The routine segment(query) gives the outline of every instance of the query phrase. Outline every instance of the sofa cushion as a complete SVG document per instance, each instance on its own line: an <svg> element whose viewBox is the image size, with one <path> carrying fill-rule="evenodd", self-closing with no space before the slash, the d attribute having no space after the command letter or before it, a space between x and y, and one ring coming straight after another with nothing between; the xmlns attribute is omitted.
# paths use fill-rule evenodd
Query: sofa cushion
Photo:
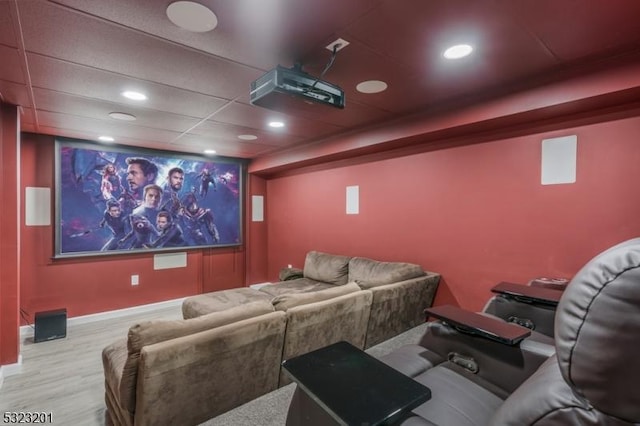
<svg viewBox="0 0 640 426"><path fill-rule="evenodd" d="M273 297L285 294L315 292L336 287L335 285L317 281L306 278L301 278L273 284L267 285L260 288L259 291L264 293Z"/></svg>
<svg viewBox="0 0 640 426"><path fill-rule="evenodd" d="M276 389L282 356L282 349L286 324L286 315L283 311L265 314L190 335L146 346L141 350L135 420L134 426L193 426L201 424L209 419ZM256 415L249 424L260 424L261 416ZM241 420L230 424L243 424Z"/></svg>
<svg viewBox="0 0 640 426"><path fill-rule="evenodd" d="M337 285L345 285L348 281L348 268L350 257L323 253L314 251L309 251L306 257L303 272L305 277L310 279Z"/></svg>
<svg viewBox="0 0 640 426"><path fill-rule="evenodd" d="M361 288L366 289L378 286L402 281L426 275L420 265L410 263L398 262L383 262L361 257L354 257L349 261L348 270L348 278L350 282L355 280Z"/></svg>
<svg viewBox="0 0 640 426"><path fill-rule="evenodd" d="M257 316L274 311L273 306L262 301L248 303L244 305L186 320L156 320L142 322L131 327L128 333L127 347L128 355L123 367L121 379L119 385L120 400L125 408L131 413L135 413L137 373L141 347L188 335Z"/></svg>
<svg viewBox="0 0 640 426"><path fill-rule="evenodd" d="M267 306L270 302L270 297L252 288L245 287L211 292L189 297L184 300L182 306L183 318L187 319L201 316L207 314L221 311L242 305L243 306L249 303L262 301Z"/></svg>
<svg viewBox="0 0 640 426"><path fill-rule="evenodd" d="M274 298L271 302L276 310L285 311L292 307L297 306L304 305L316 302L330 299L362 290L360 288L356 283L349 283L342 286L333 286L330 288L313 292L283 294Z"/></svg>
<svg viewBox="0 0 640 426"><path fill-rule="evenodd" d="M110 393L116 396L113 402L117 402L117 395L120 395L121 384L123 380L131 382L131 377L124 378L123 375L127 375L131 372L125 371L124 367L128 357L127 346L127 338L122 338L105 347L102 352L102 358L105 377L105 391L108 395ZM111 410L116 410L116 407L110 407ZM127 390L127 396L131 390Z"/></svg>

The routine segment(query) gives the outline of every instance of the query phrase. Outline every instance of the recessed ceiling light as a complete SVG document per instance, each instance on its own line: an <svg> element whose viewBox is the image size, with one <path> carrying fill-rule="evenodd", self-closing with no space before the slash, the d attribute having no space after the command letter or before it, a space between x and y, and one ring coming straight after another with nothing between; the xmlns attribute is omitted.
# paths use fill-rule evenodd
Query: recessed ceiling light
<svg viewBox="0 0 640 426"><path fill-rule="evenodd" d="M136 100L140 101L148 99L146 95L142 93L133 91L125 91L120 94L125 97L132 100Z"/></svg>
<svg viewBox="0 0 640 426"><path fill-rule="evenodd" d="M458 59L464 57L468 55L472 52L473 48L469 45L465 44L459 44L461 45L456 45L449 48L444 51L443 56L448 59Z"/></svg>
<svg viewBox="0 0 640 426"><path fill-rule="evenodd" d="M280 128L284 127L284 123L279 121L271 121L273 122L269 122L269 126L275 128Z"/></svg>
<svg viewBox="0 0 640 426"><path fill-rule="evenodd" d="M211 149L208 149L204 150L204 153L208 155L211 155L216 154L216 150Z"/></svg>
<svg viewBox="0 0 640 426"><path fill-rule="evenodd" d="M243 134L241 135L237 135L238 139L245 140L256 140L257 138L257 136L256 135L248 134Z"/></svg>
<svg viewBox="0 0 640 426"><path fill-rule="evenodd" d="M113 142L114 140L114 138L109 136L99 136L98 139L103 142Z"/></svg>
<svg viewBox="0 0 640 426"><path fill-rule="evenodd" d="M387 89L388 85L384 81L376 80L367 80L369 81L364 81L358 84L356 88L359 92L364 93L370 94L377 93L381 92Z"/></svg>
<svg viewBox="0 0 640 426"><path fill-rule="evenodd" d="M109 116L114 119L126 121L135 121L137 118L133 115L127 113L117 112L112 112L108 114L110 115Z"/></svg>
<svg viewBox="0 0 640 426"><path fill-rule="evenodd" d="M218 23L216 15L208 8L201 4L189 1L177 1L169 5L165 11L170 21L179 27L192 32L206 32L215 29Z"/></svg>

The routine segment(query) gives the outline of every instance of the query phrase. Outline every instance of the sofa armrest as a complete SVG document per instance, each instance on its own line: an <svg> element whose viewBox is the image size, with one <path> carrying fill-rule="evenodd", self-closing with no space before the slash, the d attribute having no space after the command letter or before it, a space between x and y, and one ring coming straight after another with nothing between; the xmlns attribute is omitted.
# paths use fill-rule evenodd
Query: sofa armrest
<svg viewBox="0 0 640 426"><path fill-rule="evenodd" d="M534 286L530 286L506 282L501 282L492 288L491 291L508 298L511 298L523 303L538 304L547 305L556 307L564 291Z"/></svg>
<svg viewBox="0 0 640 426"><path fill-rule="evenodd" d="M531 334L530 330L524 327L509 323L483 315L468 311L449 305L446 305L437 307L425 309L425 313L429 316L439 319L447 323L463 334L472 334L512 346L516 345L523 339Z"/></svg>
<svg viewBox="0 0 640 426"><path fill-rule="evenodd" d="M281 361L286 320L284 312L273 312L197 333L145 346L141 349L136 402L135 425L174 425L199 424L211 418L276 389Z"/></svg>
<svg viewBox="0 0 640 426"><path fill-rule="evenodd" d="M439 274L429 272L425 275L394 283L381 285L369 288L373 294L373 300L367 334L366 348L370 347L397 335L424 322L424 309L432 305L435 294L440 278Z"/></svg>
<svg viewBox="0 0 640 426"><path fill-rule="evenodd" d="M371 291L363 290L358 291L329 299L293 307L287 310L287 324L282 355L283 360L297 356L343 340L359 348L363 348L365 344L367 328L373 296ZM279 387L291 382L290 378L281 371Z"/></svg>
<svg viewBox="0 0 640 426"><path fill-rule="evenodd" d="M299 268L288 267L286 268L282 268L279 273L279 280L282 281L286 281L295 279L302 278L304 277L303 270Z"/></svg>
<svg viewBox="0 0 640 426"><path fill-rule="evenodd" d="M107 406L109 416L116 419L123 424L131 424L133 421L133 411L129 410L135 408L135 383L131 380L123 380L125 373L125 366L128 356L127 339L123 338L118 340L104 348L102 352L102 358L105 381L105 402Z"/></svg>
<svg viewBox="0 0 640 426"><path fill-rule="evenodd" d="M105 382L115 393L119 392L120 385L122 378L123 369L128 355L127 348L127 340L126 339L120 339L105 347L102 352L102 358L105 377Z"/></svg>

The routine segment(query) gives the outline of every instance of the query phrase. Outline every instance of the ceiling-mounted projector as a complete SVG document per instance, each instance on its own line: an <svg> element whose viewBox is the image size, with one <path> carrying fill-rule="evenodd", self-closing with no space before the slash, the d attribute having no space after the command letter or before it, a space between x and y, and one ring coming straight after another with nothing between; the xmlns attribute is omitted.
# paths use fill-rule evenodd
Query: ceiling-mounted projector
<svg viewBox="0 0 640 426"><path fill-rule="evenodd" d="M310 106L325 105L342 109L345 105L344 91L338 86L316 78L305 72L299 66L290 69L280 66L275 68L251 83L250 100L251 104L274 110L287 111L303 108L305 104Z"/></svg>

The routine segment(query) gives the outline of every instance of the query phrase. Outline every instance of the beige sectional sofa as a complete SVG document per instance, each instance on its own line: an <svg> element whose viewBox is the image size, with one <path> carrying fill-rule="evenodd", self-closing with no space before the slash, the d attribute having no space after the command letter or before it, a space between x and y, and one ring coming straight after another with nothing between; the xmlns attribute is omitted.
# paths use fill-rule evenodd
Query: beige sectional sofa
<svg viewBox="0 0 640 426"><path fill-rule="evenodd" d="M277 388L287 316L282 312L276 312L269 302L253 302L188 320L148 321L130 327L128 338L115 342L104 349L102 354L105 377L105 391L107 424L120 425L196 425Z"/></svg>
<svg viewBox="0 0 640 426"><path fill-rule="evenodd" d="M370 317L367 326L365 347L367 348L386 340L424 322L424 308L431 307L440 278L438 273L425 271L417 264L401 262L384 262L361 257L352 257L335 255L312 251L306 256L301 278L284 281L262 287L260 291L275 296L294 293L309 293L344 285L350 282L356 283L361 289L371 291L373 297Z"/></svg>
<svg viewBox="0 0 640 426"><path fill-rule="evenodd" d="M424 271L416 264L381 262L363 258L339 256L309 251L301 278L261 287L260 291L249 288L232 289L193 296L182 302L184 320L143 322L130 328L128 338L104 348L105 394L108 418L114 425L132 425L197 424L291 382L281 371L281 361L344 340L363 349L396 335L424 321L423 309L431 305L440 275Z"/></svg>

